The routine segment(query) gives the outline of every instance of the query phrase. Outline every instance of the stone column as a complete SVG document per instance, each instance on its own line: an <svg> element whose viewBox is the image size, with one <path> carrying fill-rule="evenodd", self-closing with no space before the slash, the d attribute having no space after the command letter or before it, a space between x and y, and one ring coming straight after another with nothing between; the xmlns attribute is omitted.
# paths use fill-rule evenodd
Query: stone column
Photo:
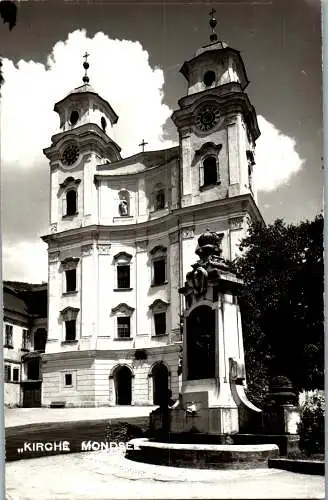
<svg viewBox="0 0 328 500"><path fill-rule="evenodd" d="M169 343L180 339L180 295L178 291L181 285L180 280L180 272L179 237L179 230L169 234L169 240L170 244L169 249L169 258L170 266L169 273L170 303L169 310L170 318L167 318L171 329Z"/></svg>
<svg viewBox="0 0 328 500"><path fill-rule="evenodd" d="M140 342L140 347L142 347L143 341L142 337L144 337L144 341L150 340L151 330L147 316L149 307L148 300L148 288L150 281L150 276L151 270L148 264L148 241L145 239L136 242L136 253L135 260L136 258L135 277L136 281L134 285L136 292L136 309L135 314L137 315L136 322L136 348Z"/></svg>
<svg viewBox="0 0 328 500"><path fill-rule="evenodd" d="M80 334L80 338L96 338L97 301L97 292L98 288L97 275L97 267L95 263L95 257L93 243L82 245L81 252L81 289Z"/></svg>
<svg viewBox="0 0 328 500"><path fill-rule="evenodd" d="M63 340L61 327L58 322L58 318L60 313L61 305L62 286L61 285L61 276L59 272L60 264L60 252L56 250L56 251L49 250L48 255L48 306L49 304L48 313L48 336L46 348L46 352L54 352L51 343Z"/></svg>

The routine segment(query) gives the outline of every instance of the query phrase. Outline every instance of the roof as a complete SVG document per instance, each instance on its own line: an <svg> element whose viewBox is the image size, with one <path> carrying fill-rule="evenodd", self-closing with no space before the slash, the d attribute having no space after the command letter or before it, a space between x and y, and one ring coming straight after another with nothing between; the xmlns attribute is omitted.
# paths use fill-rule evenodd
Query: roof
<svg viewBox="0 0 328 500"><path fill-rule="evenodd" d="M97 97L103 104L109 108L109 111L112 116L113 121L114 125L118 120L118 116L113 109L109 103L109 102L102 98L93 88L90 84L84 84L78 87L77 87L71 91L62 99L56 103L54 107L54 111L57 112L59 111L59 107L66 99L70 99L68 98L73 95L84 94L91 94L97 96Z"/></svg>
<svg viewBox="0 0 328 500"><path fill-rule="evenodd" d="M168 163L174 158L179 157L179 146L175 146L171 148L159 150L140 152L127 158L123 158L114 162L103 164L97 166L97 171L96 178L101 177L104 175L123 175L136 174L144 171L150 168L158 167Z"/></svg>
<svg viewBox="0 0 328 500"><path fill-rule="evenodd" d="M31 284L23 282L9 281L3 281L3 306L5 310L19 313L25 315L31 315L41 317L47 317L47 290L48 286L47 283L37 284Z"/></svg>
<svg viewBox="0 0 328 500"><path fill-rule="evenodd" d="M202 58L204 54L211 52L221 52L227 55L233 55L237 57L244 77L244 81L242 86L243 90L246 88L249 82L243 60L239 51L230 47L224 42L219 41L214 43L204 46L197 51L194 57L189 60L185 61L180 70L183 76L189 81L190 68L195 64L195 62Z"/></svg>

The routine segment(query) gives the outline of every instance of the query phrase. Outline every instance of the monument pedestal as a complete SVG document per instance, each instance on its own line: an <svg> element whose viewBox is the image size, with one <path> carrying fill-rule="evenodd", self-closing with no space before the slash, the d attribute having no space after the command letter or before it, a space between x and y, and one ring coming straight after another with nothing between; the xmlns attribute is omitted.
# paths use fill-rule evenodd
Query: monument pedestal
<svg viewBox="0 0 328 500"><path fill-rule="evenodd" d="M168 465L195 467L234 468L267 467L269 457L279 456L278 446L274 444L239 444L238 439L240 429L250 429L249 423L257 419L257 429L261 429L261 411L250 402L245 393L246 381L241 319L237 296L242 283L230 269L228 264L222 259L220 246L222 235L207 231L198 239L199 246L195 253L201 258L192 266L193 270L187 274L185 286L179 290L185 297L182 375L182 386L179 401L169 407L169 399L163 400L160 408L151 413L150 420L151 439L139 441L130 458Z"/></svg>

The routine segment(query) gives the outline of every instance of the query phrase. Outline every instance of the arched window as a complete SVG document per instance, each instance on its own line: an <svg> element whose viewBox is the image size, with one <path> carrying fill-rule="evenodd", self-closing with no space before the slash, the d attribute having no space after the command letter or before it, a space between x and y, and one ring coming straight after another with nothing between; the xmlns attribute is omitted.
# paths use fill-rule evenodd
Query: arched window
<svg viewBox="0 0 328 500"><path fill-rule="evenodd" d="M101 119L101 127L104 132L106 131L107 125L106 119L102 116Z"/></svg>
<svg viewBox="0 0 328 500"><path fill-rule="evenodd" d="M211 85L215 82L216 76L214 71L206 71L205 75L204 73L203 81L205 86L208 87L213 86Z"/></svg>
<svg viewBox="0 0 328 500"><path fill-rule="evenodd" d="M66 215L73 215L77 213L77 193L75 189L69 189L66 193Z"/></svg>
<svg viewBox="0 0 328 500"><path fill-rule="evenodd" d="M203 181L201 184L204 186L208 186L212 185L217 184L218 180L218 176L217 159L213 156L209 156L204 159L202 163L203 177Z"/></svg>

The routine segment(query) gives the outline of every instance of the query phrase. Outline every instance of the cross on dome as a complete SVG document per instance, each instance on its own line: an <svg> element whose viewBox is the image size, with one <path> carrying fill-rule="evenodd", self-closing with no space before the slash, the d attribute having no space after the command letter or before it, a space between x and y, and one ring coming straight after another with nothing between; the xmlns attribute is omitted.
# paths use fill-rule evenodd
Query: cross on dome
<svg viewBox="0 0 328 500"><path fill-rule="evenodd" d="M216 25L217 25L217 21L214 15L216 12L216 11L213 7L209 13L210 17L209 24L211 28L212 32L210 36L211 43L212 42L216 42L218 39L218 37L215 31Z"/></svg>
<svg viewBox="0 0 328 500"><path fill-rule="evenodd" d="M85 70L85 74L83 78L84 85L89 83L89 78L87 74L87 70L89 69L89 64L87 60L87 59L89 56L89 55L86 51L83 57L85 60L83 64L83 66Z"/></svg>

